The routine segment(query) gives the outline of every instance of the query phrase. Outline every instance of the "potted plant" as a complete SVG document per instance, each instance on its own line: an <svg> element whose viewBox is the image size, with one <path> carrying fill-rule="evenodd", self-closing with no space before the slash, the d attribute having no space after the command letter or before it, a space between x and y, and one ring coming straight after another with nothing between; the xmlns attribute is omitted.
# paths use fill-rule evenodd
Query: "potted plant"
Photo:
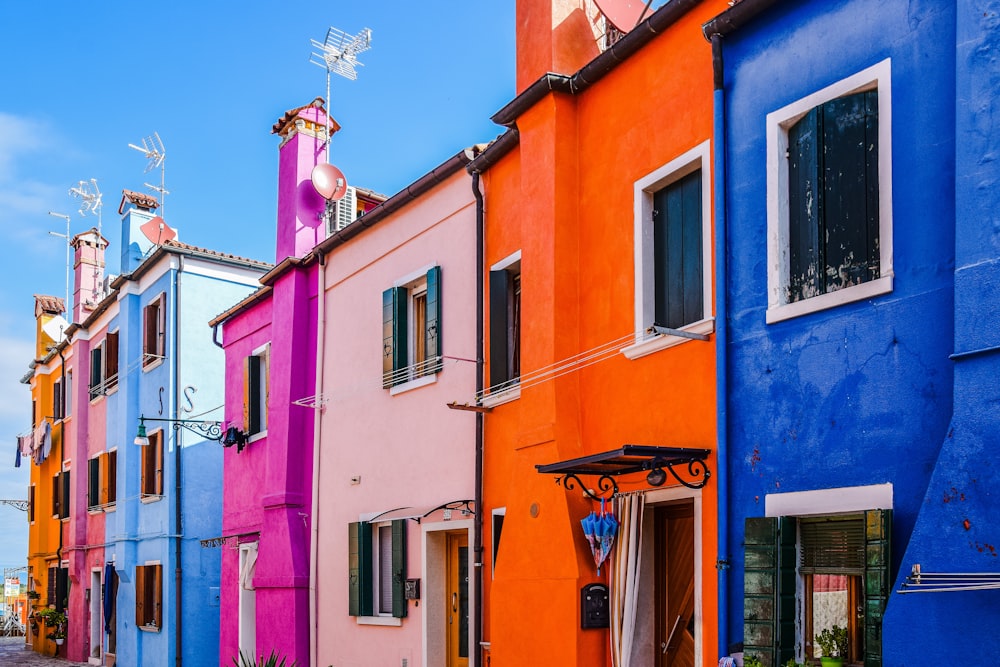
<svg viewBox="0 0 1000 667"><path fill-rule="evenodd" d="M57 645L61 645L66 637L66 628L67 618L65 614L53 608L45 608L35 612L34 616L36 620L40 619L44 622L45 626L53 630L46 635L49 639L55 640Z"/></svg>
<svg viewBox="0 0 1000 667"><path fill-rule="evenodd" d="M744 663L744 667L764 667L763 663L760 659L752 655L750 655L745 658Z"/></svg>
<svg viewBox="0 0 1000 667"><path fill-rule="evenodd" d="M821 664L825 667L838 667L842 666L848 650L848 630L835 624L830 628L824 629L820 634L816 636L816 641L819 645L821 649Z"/></svg>
<svg viewBox="0 0 1000 667"><path fill-rule="evenodd" d="M33 590L28 590L26 593L27 598L33 602L31 603L37 603L41 596L37 591Z"/></svg>

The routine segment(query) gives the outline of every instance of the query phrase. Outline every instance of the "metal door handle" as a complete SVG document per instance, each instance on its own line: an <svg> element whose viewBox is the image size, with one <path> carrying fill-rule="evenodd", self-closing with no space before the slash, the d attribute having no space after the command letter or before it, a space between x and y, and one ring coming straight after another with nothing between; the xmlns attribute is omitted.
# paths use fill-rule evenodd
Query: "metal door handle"
<svg viewBox="0 0 1000 667"><path fill-rule="evenodd" d="M452 597L452 609L453 613L458 611L458 594L457 592L453 592Z"/></svg>

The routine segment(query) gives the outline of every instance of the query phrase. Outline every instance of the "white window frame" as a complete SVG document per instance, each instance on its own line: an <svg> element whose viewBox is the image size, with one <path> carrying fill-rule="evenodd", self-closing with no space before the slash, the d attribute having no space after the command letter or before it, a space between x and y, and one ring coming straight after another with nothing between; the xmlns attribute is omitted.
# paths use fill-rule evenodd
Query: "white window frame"
<svg viewBox="0 0 1000 667"><path fill-rule="evenodd" d="M260 417L261 429L247 437L247 444L254 443L267 437L269 421L268 417L269 409L268 392L270 368L270 341L254 349L249 356L260 359L260 378L258 378L258 395L248 397L252 404L247 408L252 411L255 404L260 408Z"/></svg>
<svg viewBox="0 0 1000 667"><path fill-rule="evenodd" d="M373 614L369 616L355 616L356 625L363 625L401 626L403 619L393 616L391 610L387 613L379 611L380 607L381 582L380 577L381 553L381 541L379 535L379 527L392 527L392 521L370 522L371 529L372 551L372 606ZM372 514L364 514L360 517L360 521L368 521Z"/></svg>
<svg viewBox="0 0 1000 667"><path fill-rule="evenodd" d="M414 296L427 293L427 273L433 268L440 265L436 263L427 265L400 278L393 282L393 287L402 287L406 289L407 301L407 358L409 363L407 367L410 378L406 381L388 388L391 397L414 389L436 383L438 373L428 373L424 375L415 375L414 369L416 345L416 337L423 334L417 331L414 313Z"/></svg>
<svg viewBox="0 0 1000 667"><path fill-rule="evenodd" d="M893 288L892 188L891 111L891 59L886 59L769 114L766 118L767 153L767 233L768 301L765 321L769 324L891 292ZM878 89L879 218L880 278L794 302L787 302L787 290L789 282L789 229L788 130L811 110L832 100L852 94Z"/></svg>
<svg viewBox="0 0 1000 667"><path fill-rule="evenodd" d="M708 335L714 332L713 301L712 223L711 142L707 140L634 182L634 268L635 272L634 343L620 350L623 355L632 360L692 340L685 337L647 333L655 319L655 268L653 238L653 224L654 196L657 192L697 170L701 170L702 224L703 317L681 328L685 332Z"/></svg>

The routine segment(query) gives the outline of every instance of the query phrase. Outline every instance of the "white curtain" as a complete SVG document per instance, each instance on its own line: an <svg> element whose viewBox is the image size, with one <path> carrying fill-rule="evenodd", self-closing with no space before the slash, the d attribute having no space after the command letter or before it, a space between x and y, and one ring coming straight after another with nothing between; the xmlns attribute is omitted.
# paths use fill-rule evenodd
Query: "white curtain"
<svg viewBox="0 0 1000 667"><path fill-rule="evenodd" d="M611 602L611 653L614 667L630 667L635 631L641 557L641 548L644 494L622 494L615 498L615 510L619 523L618 536L612 558L610 590Z"/></svg>
<svg viewBox="0 0 1000 667"><path fill-rule="evenodd" d="M255 589L253 581L258 553L258 543L253 543L250 545L241 545L241 564L239 576L240 584L241 589L251 591Z"/></svg>

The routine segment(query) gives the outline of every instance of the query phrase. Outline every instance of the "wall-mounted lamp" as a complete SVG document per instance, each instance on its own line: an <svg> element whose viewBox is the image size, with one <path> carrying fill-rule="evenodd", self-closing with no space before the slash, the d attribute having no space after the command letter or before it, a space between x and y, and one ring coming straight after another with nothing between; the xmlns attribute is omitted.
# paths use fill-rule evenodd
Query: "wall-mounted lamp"
<svg viewBox="0 0 1000 667"><path fill-rule="evenodd" d="M230 426L225 432L221 440L222 445L225 447L237 446L237 451L241 452L247 442L247 437L245 433L236 427Z"/></svg>
<svg viewBox="0 0 1000 667"><path fill-rule="evenodd" d="M192 420L157 418L146 418L141 415L134 444L140 446L145 446L149 444L149 439L146 432L145 421L163 422L170 424L175 431L184 428L206 439L215 440L223 443L224 435L221 422L208 420Z"/></svg>
<svg viewBox="0 0 1000 667"><path fill-rule="evenodd" d="M658 487L663 485L666 480L666 472L661 468L658 467L651 469L647 476L647 481L651 486Z"/></svg>

